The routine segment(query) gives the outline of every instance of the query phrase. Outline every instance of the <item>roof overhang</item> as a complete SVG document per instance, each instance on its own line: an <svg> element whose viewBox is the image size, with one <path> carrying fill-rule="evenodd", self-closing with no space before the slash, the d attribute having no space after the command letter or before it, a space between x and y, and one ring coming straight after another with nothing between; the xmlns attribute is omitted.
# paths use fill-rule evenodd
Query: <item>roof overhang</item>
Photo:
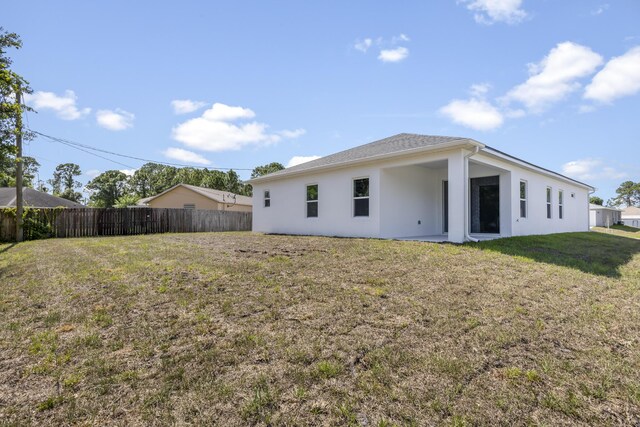
<svg viewBox="0 0 640 427"><path fill-rule="evenodd" d="M266 175L248 180L247 183L252 184L256 184L290 178L298 176L338 169L354 166L358 166L383 160L392 159L396 160L401 158L418 154L439 152L440 151L445 151L457 148L467 148L472 149L476 147L483 149L485 145L472 139L462 138L462 139L430 146L416 148L378 155L365 157L361 159L338 162L330 164L307 168L302 170L279 174L278 173Z"/></svg>
<svg viewBox="0 0 640 427"><path fill-rule="evenodd" d="M546 175L551 176L557 179L582 187L591 191L595 191L594 187L589 185L544 168L507 154L486 145L482 150L482 152L517 165L524 168Z"/></svg>

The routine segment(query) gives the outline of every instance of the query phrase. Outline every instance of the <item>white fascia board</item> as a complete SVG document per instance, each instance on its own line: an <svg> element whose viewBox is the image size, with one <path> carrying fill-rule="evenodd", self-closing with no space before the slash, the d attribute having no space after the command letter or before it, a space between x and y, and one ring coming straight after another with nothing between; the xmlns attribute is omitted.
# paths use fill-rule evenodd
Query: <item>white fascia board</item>
<svg viewBox="0 0 640 427"><path fill-rule="evenodd" d="M387 153L355 160L346 161L304 169L298 171L272 176L266 175L261 177L250 179L245 183L253 184L257 184L281 179L285 179L296 176L320 172L333 169L337 169L389 159L395 159L413 155L432 152L445 151L453 148L478 147L482 150L486 145L471 139L463 139L431 146L415 148L392 153Z"/></svg>
<svg viewBox="0 0 640 427"><path fill-rule="evenodd" d="M595 190L595 188L589 185L544 168L525 161L486 146L480 150L482 152L517 165L526 169L527 169L568 182L590 190Z"/></svg>

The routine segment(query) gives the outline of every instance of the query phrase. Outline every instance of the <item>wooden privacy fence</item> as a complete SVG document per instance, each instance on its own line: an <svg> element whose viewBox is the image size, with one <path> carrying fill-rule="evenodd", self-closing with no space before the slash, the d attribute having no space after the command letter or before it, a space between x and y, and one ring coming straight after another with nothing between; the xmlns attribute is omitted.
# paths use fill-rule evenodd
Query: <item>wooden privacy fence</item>
<svg viewBox="0 0 640 427"><path fill-rule="evenodd" d="M76 237L129 235L176 232L251 231L252 214L248 212L152 208L40 208L27 210L24 219L24 239L29 240L50 237ZM15 241L15 210L0 210L0 241Z"/></svg>

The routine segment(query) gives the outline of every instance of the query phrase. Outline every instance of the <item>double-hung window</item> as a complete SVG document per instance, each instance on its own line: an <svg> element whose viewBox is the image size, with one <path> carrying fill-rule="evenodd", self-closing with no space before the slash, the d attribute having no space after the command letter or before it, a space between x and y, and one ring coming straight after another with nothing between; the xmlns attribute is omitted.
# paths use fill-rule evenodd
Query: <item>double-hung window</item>
<svg viewBox="0 0 640 427"><path fill-rule="evenodd" d="M270 200L271 202L270 194L270 190L265 190L264 193L264 207L270 207Z"/></svg>
<svg viewBox="0 0 640 427"><path fill-rule="evenodd" d="M546 200L547 218L550 219L552 218L552 188L547 186L546 191Z"/></svg>
<svg viewBox="0 0 640 427"><path fill-rule="evenodd" d="M353 215L356 217L369 217L369 178L359 178L353 180L353 198L354 202Z"/></svg>
<svg viewBox="0 0 640 427"><path fill-rule="evenodd" d="M558 217L559 219L563 219L563 191L561 190L559 190L558 195L558 207L559 211L558 212L559 216Z"/></svg>
<svg viewBox="0 0 640 427"><path fill-rule="evenodd" d="M527 186L527 182L521 179L520 184L520 217L523 218L527 218L527 193L528 191Z"/></svg>
<svg viewBox="0 0 640 427"><path fill-rule="evenodd" d="M306 216L309 218L318 217L318 184L312 185L307 185L306 190L307 188L306 195Z"/></svg>

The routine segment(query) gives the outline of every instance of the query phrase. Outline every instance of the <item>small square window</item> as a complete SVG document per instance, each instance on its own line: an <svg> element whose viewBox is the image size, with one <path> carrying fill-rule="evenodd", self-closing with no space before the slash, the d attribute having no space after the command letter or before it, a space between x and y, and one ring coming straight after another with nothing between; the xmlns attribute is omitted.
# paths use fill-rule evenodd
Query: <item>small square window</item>
<svg viewBox="0 0 640 427"><path fill-rule="evenodd" d="M194 204L184 204L183 207L184 209L189 210L194 210L196 209L196 205Z"/></svg>

